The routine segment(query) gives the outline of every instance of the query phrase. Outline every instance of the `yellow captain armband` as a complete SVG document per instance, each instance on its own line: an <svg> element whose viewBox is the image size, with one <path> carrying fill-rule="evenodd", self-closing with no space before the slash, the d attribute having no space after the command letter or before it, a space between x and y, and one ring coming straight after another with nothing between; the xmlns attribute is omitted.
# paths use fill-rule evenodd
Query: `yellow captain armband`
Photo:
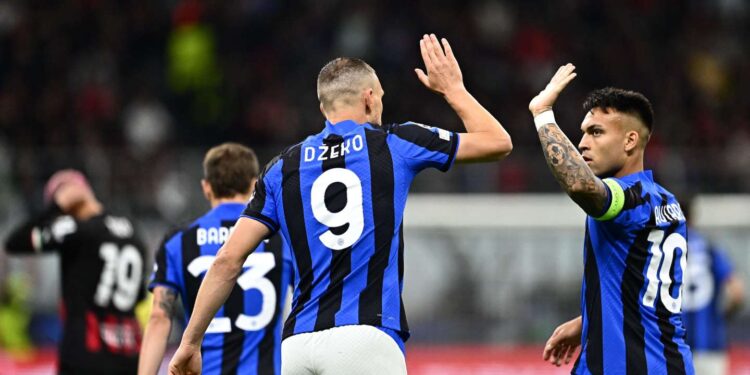
<svg viewBox="0 0 750 375"><path fill-rule="evenodd" d="M601 216L594 219L600 221L605 221L610 220L616 217L622 210L624 206L625 196L624 192L621 186L615 181L611 179L607 178L607 179L602 180L608 187L610 191L611 197L609 208L608 207L607 211Z"/></svg>

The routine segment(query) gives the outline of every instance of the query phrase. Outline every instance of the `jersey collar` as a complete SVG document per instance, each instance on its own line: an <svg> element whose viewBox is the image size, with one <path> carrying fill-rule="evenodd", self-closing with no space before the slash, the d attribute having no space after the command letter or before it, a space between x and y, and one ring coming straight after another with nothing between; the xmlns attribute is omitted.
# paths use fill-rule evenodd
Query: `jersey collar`
<svg viewBox="0 0 750 375"><path fill-rule="evenodd" d="M243 203L228 202L223 203L219 204L210 211L218 211L237 210L238 208L242 209L247 205Z"/></svg>
<svg viewBox="0 0 750 375"><path fill-rule="evenodd" d="M352 120L345 120L340 122L333 124L329 121L325 121L325 128L323 132L323 136L327 136L331 134L336 134L340 135L345 134L351 132L355 130L360 126L365 126L369 128L372 126L368 123L360 124Z"/></svg>
<svg viewBox="0 0 750 375"><path fill-rule="evenodd" d="M643 170L638 172L627 175L620 178L620 180L627 181L643 180L644 179L651 181L653 181L653 175L651 170Z"/></svg>

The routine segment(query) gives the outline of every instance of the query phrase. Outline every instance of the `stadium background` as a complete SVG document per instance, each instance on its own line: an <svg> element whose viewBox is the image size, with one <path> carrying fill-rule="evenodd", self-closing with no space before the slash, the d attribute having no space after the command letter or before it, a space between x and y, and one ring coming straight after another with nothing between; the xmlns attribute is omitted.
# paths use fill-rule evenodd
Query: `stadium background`
<svg viewBox="0 0 750 375"><path fill-rule="evenodd" d="M578 139L582 99L589 90L611 84L643 92L654 104L657 131L649 146L646 163L661 183L679 194L700 194L696 224L728 249L742 278L750 285L750 213L750 88L750 5L743 0L667 1L348 1L321 0L135 1L71 0L66 2L5 0L0 3L0 233L3 237L14 224L40 209L43 183L55 169L72 166L86 171L106 208L136 218L152 250L168 228L188 221L206 209L198 183L202 155L211 145L232 139L256 148L262 162L323 125L314 89L317 72L331 58L342 55L365 58L376 69L384 87L384 122L418 121L457 131L462 125L443 100L422 87L412 69L421 65L417 39L425 32L434 32L451 40L470 91L504 124L513 137L515 152L501 163L459 167L447 174L429 173L416 179L407 217L405 301L413 330L408 359L413 374L474 373L565 373L541 364L539 348L556 324L578 314L583 216L561 193L546 167L526 103L544 85L554 67L569 61L577 64L579 76L556 105L557 118L575 144ZM1 374L34 372L52 360L49 349L56 337L57 273L55 258L10 258L0 251L0 311L19 310L30 320L30 336L38 350L9 351L9 333L19 322L0 319ZM735 359L749 358L750 318L747 309L731 323L730 334ZM735 373L750 373L750 363L735 362Z"/></svg>

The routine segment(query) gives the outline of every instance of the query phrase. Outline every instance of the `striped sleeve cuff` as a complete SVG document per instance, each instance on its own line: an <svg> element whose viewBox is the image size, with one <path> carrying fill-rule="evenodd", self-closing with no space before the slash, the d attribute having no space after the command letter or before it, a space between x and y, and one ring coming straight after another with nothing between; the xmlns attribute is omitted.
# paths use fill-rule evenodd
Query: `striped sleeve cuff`
<svg viewBox="0 0 750 375"><path fill-rule="evenodd" d="M240 217L243 217L258 221L268 227L271 232L275 233L279 230L279 226L275 222L275 221L259 212L252 210L247 209Z"/></svg>
<svg viewBox="0 0 750 375"><path fill-rule="evenodd" d="M447 172L451 168L455 161L455 157L457 153L458 147L460 142L460 138L459 133L453 132L452 135L452 140L450 150L448 154L448 158L444 165L439 168L442 172Z"/></svg>

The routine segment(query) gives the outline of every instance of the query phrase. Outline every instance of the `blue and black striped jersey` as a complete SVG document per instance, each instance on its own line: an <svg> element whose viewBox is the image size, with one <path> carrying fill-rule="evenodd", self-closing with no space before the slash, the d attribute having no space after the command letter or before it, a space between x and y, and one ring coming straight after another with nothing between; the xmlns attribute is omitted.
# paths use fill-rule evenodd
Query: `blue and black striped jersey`
<svg viewBox="0 0 750 375"><path fill-rule="evenodd" d="M280 374L280 353L282 314L287 288L291 284L292 270L291 261L278 235L263 243L247 258L242 272L228 298L209 325L202 344L203 374L209 375L250 374ZM212 264L219 249L226 239L243 210L245 204L225 203L217 206L186 228L168 236L157 253L155 267L149 287L164 286L174 289L181 297L185 310L185 324L189 318L203 277Z"/></svg>
<svg viewBox="0 0 750 375"><path fill-rule="evenodd" d="M720 249L714 246L698 232L690 227L688 243L690 251L685 278L685 294L683 306L683 317L684 325L687 331L687 342L693 351L722 351L727 349L727 342L724 318L720 298L723 287L732 274L732 266L726 254Z"/></svg>
<svg viewBox="0 0 750 375"><path fill-rule="evenodd" d="M681 319L682 282L687 256L686 221L678 202L673 195L654 181L650 171L643 171L619 178L604 179L610 198L609 211L601 218L588 217L584 248L585 269L581 304L583 324L581 353L572 374L693 374L692 355L684 340L685 334Z"/></svg>
<svg viewBox="0 0 750 375"><path fill-rule="evenodd" d="M327 123L323 131L286 150L266 167L244 214L265 224L273 231L279 230L291 248L294 259L295 287L292 311L284 326L284 337L346 325L371 325L381 328L401 345L408 336L408 327L401 296L403 281L403 213L410 184L419 172L429 167L445 171L452 166L460 137L455 133L414 123L383 126L344 121L336 124Z"/></svg>

